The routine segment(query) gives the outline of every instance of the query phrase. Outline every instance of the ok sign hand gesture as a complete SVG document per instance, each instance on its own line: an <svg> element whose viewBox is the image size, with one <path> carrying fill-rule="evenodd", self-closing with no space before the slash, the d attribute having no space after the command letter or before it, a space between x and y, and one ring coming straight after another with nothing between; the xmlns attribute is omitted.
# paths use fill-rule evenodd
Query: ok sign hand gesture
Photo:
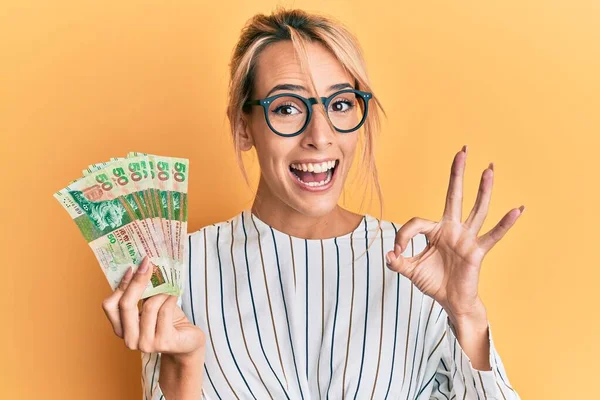
<svg viewBox="0 0 600 400"><path fill-rule="evenodd" d="M455 156L452 164L448 190L443 216L439 222L413 217L397 231L394 250L387 253L389 268L403 275L412 281L419 290L433 298L455 319L466 318L481 312L482 302L478 295L478 284L482 261L491 248L500 240L513 225L524 210L524 206L510 210L498 223L495 227L480 237L477 236L485 220L490 202L493 179L493 163L483 171L475 204L466 220L461 223L462 213L463 181L467 149L466 144ZM413 257L406 257L401 254L407 246L410 239L419 233L424 233L429 244L424 251Z"/></svg>

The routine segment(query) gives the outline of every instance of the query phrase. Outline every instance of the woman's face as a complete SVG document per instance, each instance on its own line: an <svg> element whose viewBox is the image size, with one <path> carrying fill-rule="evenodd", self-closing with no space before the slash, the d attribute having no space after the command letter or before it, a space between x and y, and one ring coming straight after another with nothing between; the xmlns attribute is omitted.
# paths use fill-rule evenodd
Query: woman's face
<svg viewBox="0 0 600 400"><path fill-rule="evenodd" d="M309 125L301 134L293 137L283 137L276 134L267 125L262 107L255 105L247 116L247 128L243 150L248 150L255 145L261 169L261 180L258 191L262 203L272 207L287 206L307 216L318 216L325 215L336 207L354 156L359 130L349 133L341 133L331 129L327 122L322 104L315 104ZM309 93L309 84L301 69L290 41L282 41L270 45L262 51L257 61L256 75L252 99L260 99L280 93L291 92L308 98L316 95ZM354 88L354 80L330 52L319 43L311 43L307 48L309 67L319 96L326 97L345 87ZM269 107L270 118L292 118L300 111L293 107ZM330 104L329 108L344 109L348 106ZM279 85L295 85L284 89L273 89Z"/></svg>

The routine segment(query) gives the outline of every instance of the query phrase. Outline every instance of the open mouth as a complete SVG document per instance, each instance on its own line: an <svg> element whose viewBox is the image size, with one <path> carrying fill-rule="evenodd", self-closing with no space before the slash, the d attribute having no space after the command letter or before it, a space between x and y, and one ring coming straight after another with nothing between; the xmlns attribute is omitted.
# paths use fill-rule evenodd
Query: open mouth
<svg viewBox="0 0 600 400"><path fill-rule="evenodd" d="M310 164L292 164L288 167L296 180L305 186L314 188L327 186L331 181L339 164L339 159L334 160L316 165Z"/></svg>

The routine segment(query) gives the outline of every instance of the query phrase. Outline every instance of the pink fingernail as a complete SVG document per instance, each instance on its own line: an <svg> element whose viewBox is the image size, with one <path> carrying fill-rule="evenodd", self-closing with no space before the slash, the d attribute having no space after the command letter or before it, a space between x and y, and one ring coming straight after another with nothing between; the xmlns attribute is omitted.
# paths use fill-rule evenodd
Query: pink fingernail
<svg viewBox="0 0 600 400"><path fill-rule="evenodd" d="M129 279L133 274L133 268L130 266L127 270L125 274L124 275L124 279Z"/></svg>
<svg viewBox="0 0 600 400"><path fill-rule="evenodd" d="M146 273L148 269L149 259L146 257L139 266L137 270L137 273L140 274Z"/></svg>

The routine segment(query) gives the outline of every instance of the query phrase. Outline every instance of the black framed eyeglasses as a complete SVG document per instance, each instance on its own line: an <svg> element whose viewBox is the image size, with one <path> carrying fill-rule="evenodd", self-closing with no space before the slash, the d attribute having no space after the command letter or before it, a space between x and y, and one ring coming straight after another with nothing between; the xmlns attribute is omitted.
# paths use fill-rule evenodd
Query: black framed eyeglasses
<svg viewBox="0 0 600 400"><path fill-rule="evenodd" d="M272 132L284 137L291 137L299 135L305 130L310 122L313 110L312 106L319 103L316 97L306 98L294 93L281 93L262 99L246 101L243 106L258 105L263 107L265 119ZM319 97L327 112L328 117L337 131L343 133L350 133L360 128L365 122L368 112L369 101L372 97L372 93L351 89L345 89L334 93L328 97Z"/></svg>

